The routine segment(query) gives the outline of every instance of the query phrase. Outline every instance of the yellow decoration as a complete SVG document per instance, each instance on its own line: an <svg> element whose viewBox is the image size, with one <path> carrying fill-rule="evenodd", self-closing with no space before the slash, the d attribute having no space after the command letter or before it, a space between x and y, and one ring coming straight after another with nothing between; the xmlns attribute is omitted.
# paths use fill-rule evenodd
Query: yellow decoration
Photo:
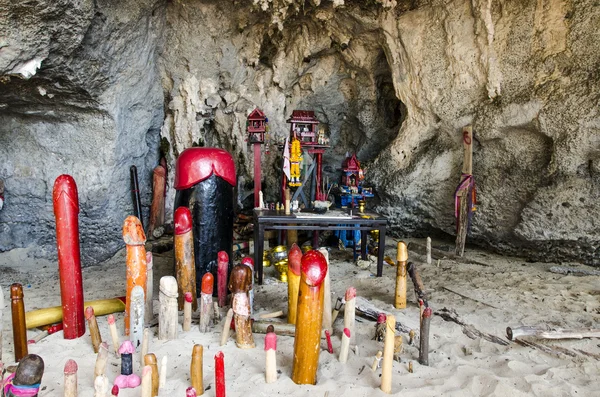
<svg viewBox="0 0 600 397"><path fill-rule="evenodd" d="M296 187L301 186L300 177L300 163L302 160L302 153L300 141L294 137L292 140L290 154L290 177L289 186Z"/></svg>

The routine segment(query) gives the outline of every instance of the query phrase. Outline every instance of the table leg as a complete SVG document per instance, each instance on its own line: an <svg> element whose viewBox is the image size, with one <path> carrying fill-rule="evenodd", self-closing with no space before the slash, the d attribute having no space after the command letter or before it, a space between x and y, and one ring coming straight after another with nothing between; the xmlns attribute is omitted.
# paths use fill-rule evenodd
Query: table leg
<svg viewBox="0 0 600 397"><path fill-rule="evenodd" d="M264 243L264 226L260 222L257 226L255 223L255 230L254 234L255 236L255 243L254 241L255 249L255 266L258 271L258 284L263 284L263 265Z"/></svg>
<svg viewBox="0 0 600 397"><path fill-rule="evenodd" d="M385 234L386 230L385 226L378 228L379 232L378 257L377 268L377 277L381 277L382 275L384 258L385 242Z"/></svg>
<svg viewBox="0 0 600 397"><path fill-rule="evenodd" d="M360 231L361 237L361 257L363 260L367 260L367 244L368 234L366 230L362 230Z"/></svg>

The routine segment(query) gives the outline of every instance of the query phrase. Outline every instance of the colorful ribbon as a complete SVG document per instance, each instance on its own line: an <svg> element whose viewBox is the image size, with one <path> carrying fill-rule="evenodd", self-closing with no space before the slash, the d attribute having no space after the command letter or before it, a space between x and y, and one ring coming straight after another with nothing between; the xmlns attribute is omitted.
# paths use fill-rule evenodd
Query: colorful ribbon
<svg viewBox="0 0 600 397"><path fill-rule="evenodd" d="M40 384L28 385L14 385L13 381L15 376L14 372L6 378L4 382L3 389L4 396L8 396L11 395L15 397L32 397L37 396L38 392L39 392Z"/></svg>
<svg viewBox="0 0 600 397"><path fill-rule="evenodd" d="M458 196L459 191L466 190L467 194L472 196L468 203L469 205L469 214L473 209L476 202L476 194L475 183L474 178L472 174L466 174L462 173L461 176L461 181L456 189L454 194L455 204L455 216L458 220L460 209L460 196Z"/></svg>

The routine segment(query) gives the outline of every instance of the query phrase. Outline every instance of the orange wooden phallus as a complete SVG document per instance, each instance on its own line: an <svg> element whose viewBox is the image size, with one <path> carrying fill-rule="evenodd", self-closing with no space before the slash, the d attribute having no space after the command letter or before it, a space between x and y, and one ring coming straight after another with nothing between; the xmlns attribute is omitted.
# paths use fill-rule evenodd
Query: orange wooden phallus
<svg viewBox="0 0 600 397"><path fill-rule="evenodd" d="M292 324L296 324L297 314L297 306L301 272L302 251L295 242L290 249L288 256L288 270L287 274L288 280L288 323Z"/></svg>
<svg viewBox="0 0 600 397"><path fill-rule="evenodd" d="M127 247L127 255L126 259L127 269L127 284L125 318L125 335L129 335L130 331L130 315L131 293L135 286L141 286L144 290L144 297L146 293L147 269L145 244L146 240L142 224L138 218L134 216L128 216L125 220L123 226L123 238Z"/></svg>
<svg viewBox="0 0 600 397"><path fill-rule="evenodd" d="M316 384L316 379L320 349L320 339L322 323L323 299L323 290L322 285L327 273L327 262L323 254L312 249L302 257L301 266L301 277L299 291L298 304L292 374L292 380L298 384Z"/></svg>
<svg viewBox="0 0 600 397"><path fill-rule="evenodd" d="M178 286L178 309L183 311L183 298L186 292L191 292L193 297L192 302L192 309L197 311L197 299L196 272L194 254L194 247L192 227L192 216L188 207L178 207L175 212L174 217L175 234L174 241L176 275Z"/></svg>

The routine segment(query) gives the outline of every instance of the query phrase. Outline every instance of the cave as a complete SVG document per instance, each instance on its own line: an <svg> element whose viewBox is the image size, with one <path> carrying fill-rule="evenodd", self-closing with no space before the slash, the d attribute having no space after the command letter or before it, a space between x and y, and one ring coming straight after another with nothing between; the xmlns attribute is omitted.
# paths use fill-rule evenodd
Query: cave
<svg viewBox="0 0 600 397"><path fill-rule="evenodd" d="M185 148L216 147L231 153L237 173L234 213L253 217L254 158L245 127L248 114L259 107L268 118L270 145L261 149L261 186L267 203L283 202L281 191L283 152L281 144L290 131L287 120L295 109L313 110L330 143L323 155L323 179L339 183L345 158L354 153L365 171L365 184L375 192L366 207L388 220L385 257L396 258L394 241L411 241L416 263L425 263L418 248L425 238L433 237L439 262L423 266L426 287L440 297L434 310L454 304L472 316L483 300L492 312L503 304L485 300L486 294L507 286L514 306L527 302L516 293L520 289L552 306L544 320L550 328L598 327L597 274L600 261L600 119L598 112L600 77L600 7L595 0L483 1L359 0L190 0L62 1L35 0L0 4L0 141L0 288L6 290L14 281L32 285L40 306L45 295L57 300L58 288L43 292L44 276L55 281L58 252L52 194L55 179L65 173L77 181L81 260L84 271L97 276L117 274L124 255L123 221L134 212L129 167L138 168L141 222L149 223L153 198L153 171L164 157L166 172L164 222L157 237L147 234L160 272L172 272L172 243L162 244L174 232L175 164ZM493 346L498 357L491 354L484 335L505 332L486 324L486 316L509 322L527 322L528 309L512 318L505 311L478 318L476 325L487 331L448 349L438 341L434 363L458 354L471 361L490 353L497 368L516 377L515 366L501 364L499 356L515 359L502 344ZM463 174L463 128L472 126L473 176L476 199L468 227L466 259L453 255L457 229L456 191ZM333 242L331 257L345 271L336 273L340 277L362 272L356 283L377 298L366 269L355 266L357 254L339 250ZM512 385L483 376L490 393L529 392L536 387L552 391L549 381L520 381ZM472 372L458 389L428 386L421 382L406 387L442 394L458 390L474 395L484 394L483 386L475 386ZM470 307L441 281L442 269L455 272L450 278L469 290ZM255 286L269 297L257 297L258 308L286 297L272 285ZM319 391L334 390L338 370L320 370ZM559 287L562 298L576 306L575 312L566 315L546 284ZM570 352L583 350L598 359L598 347L572 343ZM377 381L362 377L357 387L365 396ZM352 342L355 361L365 346L370 357L373 344ZM554 266L569 274L559 281L542 271ZM383 286L393 292L393 274L385 266ZM583 385L562 381L563 390L587 392ZM536 291L526 286L533 274L544 281ZM515 286L496 283L503 272L510 273ZM564 352L557 348L556 366L567 366ZM253 238L249 224L239 244L248 244ZM168 392L183 394L183 382L168 387ZM343 295L344 284L337 279L332 290ZM292 382L276 391L294 394ZM533 367L535 359L524 359L516 364ZM240 382L253 382L253 375L244 372ZM439 325L444 314L436 310L433 323ZM585 273L580 279L571 279L577 268ZM415 362L414 344L405 347ZM12 349L10 339L4 336L5 351ZM3 319L5 335L10 323L7 314ZM309 232L300 238L312 242ZM407 358L393 364L405 365Z"/></svg>

